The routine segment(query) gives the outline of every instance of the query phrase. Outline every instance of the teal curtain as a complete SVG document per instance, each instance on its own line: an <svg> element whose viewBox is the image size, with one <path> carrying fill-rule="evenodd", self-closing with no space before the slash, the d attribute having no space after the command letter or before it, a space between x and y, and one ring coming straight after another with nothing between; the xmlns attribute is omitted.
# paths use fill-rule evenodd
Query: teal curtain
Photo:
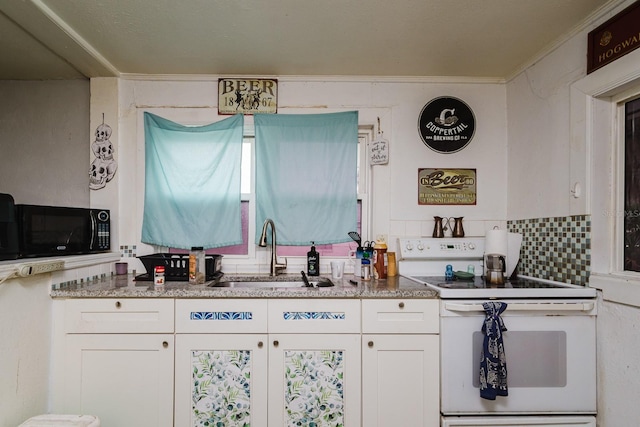
<svg viewBox="0 0 640 427"><path fill-rule="evenodd" d="M279 244L307 246L312 241L318 244L349 242L348 232L357 229L357 172L358 112L300 115L279 115L258 114L254 115L256 155L256 243L266 218L272 219L276 225Z"/></svg>
<svg viewBox="0 0 640 427"><path fill-rule="evenodd" d="M212 248L242 243L240 178L244 119L242 115L237 115L209 125L193 127L181 125L149 113L144 113L145 145L145 190L142 235L142 242L164 246L187 249L193 246Z"/></svg>

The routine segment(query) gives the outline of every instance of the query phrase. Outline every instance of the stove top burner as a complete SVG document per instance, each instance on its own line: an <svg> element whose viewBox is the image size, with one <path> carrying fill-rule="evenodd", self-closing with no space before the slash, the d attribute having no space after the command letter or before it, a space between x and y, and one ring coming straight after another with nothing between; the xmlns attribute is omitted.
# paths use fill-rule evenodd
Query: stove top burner
<svg viewBox="0 0 640 427"><path fill-rule="evenodd" d="M495 289L506 288L559 288L563 287L558 285L519 278L515 280L510 280L501 285L492 284L488 283L483 277L476 276L472 279L468 280L455 279L451 281L447 281L442 277L417 277L418 279L422 279L437 287L452 289L480 289L491 288Z"/></svg>
<svg viewBox="0 0 640 427"><path fill-rule="evenodd" d="M408 276L413 280L424 284L439 292L441 298L549 298L559 297L568 298L595 298L595 289L582 286L523 278L508 281L501 285L487 283L483 277L477 276L469 280L456 279L452 281L446 281L443 276Z"/></svg>

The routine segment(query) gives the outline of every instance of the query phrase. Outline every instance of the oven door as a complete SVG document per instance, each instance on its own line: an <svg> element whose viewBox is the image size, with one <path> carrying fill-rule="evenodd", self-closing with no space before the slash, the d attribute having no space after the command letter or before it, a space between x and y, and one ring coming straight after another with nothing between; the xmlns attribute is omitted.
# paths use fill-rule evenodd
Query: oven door
<svg viewBox="0 0 640 427"><path fill-rule="evenodd" d="M596 412L596 318L595 300L539 300L533 301L521 300L507 301L508 307L501 315L507 329L503 334L507 367L508 396L499 396L493 401L481 398L479 390L479 374L480 356L484 335L481 330L485 317L481 301L441 300L441 410L444 415L479 414L591 414Z"/></svg>

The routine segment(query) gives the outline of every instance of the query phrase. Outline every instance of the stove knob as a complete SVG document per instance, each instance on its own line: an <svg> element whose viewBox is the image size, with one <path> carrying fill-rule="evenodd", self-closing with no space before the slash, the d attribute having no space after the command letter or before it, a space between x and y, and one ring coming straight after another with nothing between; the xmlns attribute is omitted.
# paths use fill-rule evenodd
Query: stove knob
<svg viewBox="0 0 640 427"><path fill-rule="evenodd" d="M406 247L407 251L412 251L413 249L413 244L412 246L411 242L407 242Z"/></svg>
<svg viewBox="0 0 640 427"><path fill-rule="evenodd" d="M471 250L475 250L476 246L475 244L470 242L469 244L468 242L468 248Z"/></svg>
<svg viewBox="0 0 640 427"><path fill-rule="evenodd" d="M417 248L419 251L423 251L424 250L424 246L420 241L417 246Z"/></svg>

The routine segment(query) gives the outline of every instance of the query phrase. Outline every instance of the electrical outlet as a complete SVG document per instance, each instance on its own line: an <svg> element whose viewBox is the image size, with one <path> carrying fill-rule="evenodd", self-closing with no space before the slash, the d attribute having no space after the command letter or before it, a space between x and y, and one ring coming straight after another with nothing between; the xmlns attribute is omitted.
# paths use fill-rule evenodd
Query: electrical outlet
<svg viewBox="0 0 640 427"><path fill-rule="evenodd" d="M21 277L26 277L39 274L47 273L63 269L64 267L64 260L55 260L53 261L32 262L19 264L17 267L17 275Z"/></svg>

